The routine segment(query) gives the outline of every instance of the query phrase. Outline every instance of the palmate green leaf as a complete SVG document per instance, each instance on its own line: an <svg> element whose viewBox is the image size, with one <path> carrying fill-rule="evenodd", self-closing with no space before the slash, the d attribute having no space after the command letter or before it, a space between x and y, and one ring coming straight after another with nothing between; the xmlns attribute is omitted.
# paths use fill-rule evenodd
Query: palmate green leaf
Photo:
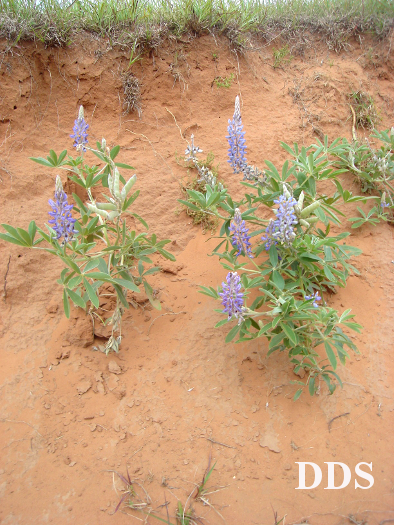
<svg viewBox="0 0 394 525"><path fill-rule="evenodd" d="M28 242L21 236L18 230L22 230L21 229L17 229L7 224L2 224L2 227L6 230L7 234L0 234L2 239L12 243L27 247L30 246L30 237L28 236ZM27 232L25 233L28 235Z"/></svg>
<svg viewBox="0 0 394 525"><path fill-rule="evenodd" d="M39 164L43 165L47 167L54 167L54 164L46 159L42 157L35 158L33 157L29 157L29 159Z"/></svg>
<svg viewBox="0 0 394 525"><path fill-rule="evenodd" d="M21 238L25 241L26 245L26 246L31 247L32 245L32 241L30 236L29 233L21 228L17 228L17 231Z"/></svg>
<svg viewBox="0 0 394 525"><path fill-rule="evenodd" d="M23 247L27 247L26 243L18 238L16 238L8 234L0 233L0 239L4 240L4 241L12 243Z"/></svg>
<svg viewBox="0 0 394 525"><path fill-rule="evenodd" d="M200 293L206 295L215 299L218 299L219 297L218 292L213 288L211 287L207 288L209 287L200 286L199 294Z"/></svg>

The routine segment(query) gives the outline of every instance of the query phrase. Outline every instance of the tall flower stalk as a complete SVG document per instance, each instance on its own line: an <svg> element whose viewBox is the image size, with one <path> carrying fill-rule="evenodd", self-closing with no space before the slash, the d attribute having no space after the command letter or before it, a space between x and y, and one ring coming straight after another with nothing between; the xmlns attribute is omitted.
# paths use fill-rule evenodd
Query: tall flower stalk
<svg viewBox="0 0 394 525"><path fill-rule="evenodd" d="M56 178L56 183L54 200L50 199L48 201L53 210L48 213L53 218L48 221L56 233L56 238L59 242L63 238L62 246L74 239L74 234L79 233L74 229L74 225L77 219L72 218L71 212L73 205L68 203L68 198L66 193L64 192L61 180L58 175Z"/></svg>
<svg viewBox="0 0 394 525"><path fill-rule="evenodd" d="M75 140L73 146L79 151L86 152L86 147L85 147L88 142L87 137L87 131L89 127L84 118L84 109L81 104L79 111L78 118L74 121L73 133L69 136Z"/></svg>
<svg viewBox="0 0 394 525"><path fill-rule="evenodd" d="M241 211L237 208L235 210L234 218L230 225L230 231L232 234L232 245L238 249L237 257L243 252L247 257L253 258L251 249L250 236L248 233L249 229L245 227L245 222L242 218Z"/></svg>
<svg viewBox="0 0 394 525"><path fill-rule="evenodd" d="M244 320L243 315L244 297L244 293L241 291L242 287L240 276L235 272L229 272L226 278L226 282L222 282L222 292L218 293L222 300L222 304L224 307L223 313L228 313L228 320L231 320L233 316L238 319L239 325Z"/></svg>
<svg viewBox="0 0 394 525"><path fill-rule="evenodd" d="M237 96L235 100L235 109L233 119L228 121L228 133L227 138L230 146L228 150L229 162L233 169L234 173L238 173L244 169L247 165L245 153L247 148L245 139L244 138L245 133L243 130L243 126L241 117L239 96Z"/></svg>

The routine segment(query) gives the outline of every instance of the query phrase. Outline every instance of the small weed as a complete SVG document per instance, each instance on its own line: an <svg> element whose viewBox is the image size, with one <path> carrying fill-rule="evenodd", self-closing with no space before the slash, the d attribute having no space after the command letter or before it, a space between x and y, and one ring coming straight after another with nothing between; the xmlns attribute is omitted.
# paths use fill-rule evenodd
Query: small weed
<svg viewBox="0 0 394 525"><path fill-rule="evenodd" d="M185 210L187 215L191 217L194 225L201 224L203 234L206 234L208 230L213 234L216 230L218 226L219 222L215 216L210 214L206 211L201 209L192 209L187 206ZM186 201L197 207L198 207L198 201L194 200L193 197L188 194L187 190L191 190L206 194L206 185L205 181L200 181L197 176L183 188L185 193Z"/></svg>
<svg viewBox="0 0 394 525"><path fill-rule="evenodd" d="M210 456L208 465L203 477L201 484L196 488L197 492L196 491L195 499L199 499L204 502L206 502L207 501L203 499L207 494L207 492L206 485L216 465L216 461L212 467L210 467L211 461L211 454Z"/></svg>
<svg viewBox="0 0 394 525"><path fill-rule="evenodd" d="M196 157L193 160L193 166L189 165L190 169L192 167L198 169L198 176L182 187L185 197L185 202L189 203L191 206L185 205L187 215L191 217L194 225L201 224L204 235L207 231L215 232L218 225L218 218L208 210L202 209L197 199L193 197L198 193L205 196L207 189L207 183L216 184L218 176L218 166L214 166L214 155L210 151L205 160L198 161Z"/></svg>
<svg viewBox="0 0 394 525"><path fill-rule="evenodd" d="M290 55L290 51L287 45L286 45L276 51L274 48L273 53L274 62L273 67L275 68L282 67L282 66L290 63L294 57Z"/></svg>
<svg viewBox="0 0 394 525"><path fill-rule="evenodd" d="M176 516L177 525L192 525L197 522L193 521L193 516L194 512L192 508L190 508L187 510L184 508L181 502L178 502L178 507L177 511Z"/></svg>
<svg viewBox="0 0 394 525"><path fill-rule="evenodd" d="M217 53L212 53L212 60L216 62L216 60L217 62L219 57Z"/></svg>
<svg viewBox="0 0 394 525"><path fill-rule="evenodd" d="M235 76L232 72L229 77L215 77L214 82L218 88L230 88L235 77Z"/></svg>
<svg viewBox="0 0 394 525"><path fill-rule="evenodd" d="M352 92L349 96L355 113L355 123L357 127L361 127L364 129L373 129L376 125L379 119L372 96L367 93L361 91Z"/></svg>

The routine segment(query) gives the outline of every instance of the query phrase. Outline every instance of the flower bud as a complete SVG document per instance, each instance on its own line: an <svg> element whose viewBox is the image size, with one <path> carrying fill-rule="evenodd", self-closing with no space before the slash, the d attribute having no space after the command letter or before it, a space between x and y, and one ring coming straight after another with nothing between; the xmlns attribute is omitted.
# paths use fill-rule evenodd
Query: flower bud
<svg viewBox="0 0 394 525"><path fill-rule="evenodd" d="M80 120L84 119L84 109L82 105L81 105L79 109L78 118Z"/></svg>
<svg viewBox="0 0 394 525"><path fill-rule="evenodd" d="M313 211L319 207L320 207L320 201L315 201L304 209L301 213L300 216L304 219L310 216Z"/></svg>

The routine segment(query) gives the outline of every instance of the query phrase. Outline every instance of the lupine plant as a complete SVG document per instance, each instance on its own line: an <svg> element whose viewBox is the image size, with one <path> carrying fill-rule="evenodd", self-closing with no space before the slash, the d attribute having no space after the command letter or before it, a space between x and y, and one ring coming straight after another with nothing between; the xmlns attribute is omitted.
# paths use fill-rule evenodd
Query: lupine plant
<svg viewBox="0 0 394 525"><path fill-rule="evenodd" d="M390 130L380 131L374 130L372 137L378 140L382 146L376 150L366 141L362 142L357 140L350 143L345 139L338 146L335 153L338 160L337 165L351 171L360 183L362 192L375 193L376 197L369 197L376 201L376 205L366 213L359 207L360 216L349 219L353 223L351 228L357 228L366 223L374 225L381 221L394 222L394 127Z"/></svg>
<svg viewBox="0 0 394 525"><path fill-rule="evenodd" d="M54 198L48 200L50 208L48 224L45 230L37 226L33 219L26 230L3 224L6 233L0 233L0 238L17 245L45 251L59 258L65 266L58 281L63 288L63 303L66 316L70 317L70 301L87 312L94 322L101 321L100 298L108 294L115 297L115 306L112 316L104 322L112 324L112 335L102 350L107 354L112 351L118 352L121 339L121 320L124 309L129 308L128 292L139 293L142 284L152 305L160 310L160 304L146 278L160 271L159 267L144 268L153 263L149 256L155 252L170 260L175 260L174 256L163 248L170 240L158 241L155 234L148 235L148 225L141 217L129 209L139 194L139 190L130 193L136 181L136 174L126 181L118 169L135 169L126 164L114 162L121 147L108 148L105 139L97 143L97 150L88 146L87 133L88 125L81 105L71 137L75 140L74 145L78 155L75 159L64 150L58 157L52 149L47 158L40 157L31 159L44 166L66 171L70 179L87 191L87 202L83 202L77 195L72 194L76 205L70 204L60 176L56 176ZM126 222L126 215L135 217L147 231L142 233L129 229ZM85 164L84 152L90 152L100 159L102 166ZM101 185L103 190L102 198L94 197L95 190Z"/></svg>
<svg viewBox="0 0 394 525"><path fill-rule="evenodd" d="M222 222L220 234L222 240L212 252L219 257L227 275L218 291L212 287L202 287L202 293L219 300L222 306L218 311L226 314L226 318L218 323L217 327L227 324L233 325L226 338L227 343L237 337L237 342L248 341L265 336L268 340L268 355L276 351L286 351L297 374L303 368L307 373L305 382L293 381L300 385L293 398L298 399L306 385L311 395L320 391L322 381L327 384L330 394L334 392L337 382L342 385L337 369L338 359L343 365L349 356L348 351L359 352L344 329L360 332L361 326L355 322L349 309L340 314L327 305L326 299L340 287L345 287L348 276L359 271L349 262L351 257L360 254L360 250L345 243L349 233L330 235L331 223L340 224L339 216L343 214L333 205L340 200L347 202L365 201L365 197L353 196L350 192L336 191L333 197L319 192L318 182L329 179L337 186L338 176L347 170L336 168L333 158L337 142L329 146L327 137L316 145L300 149L296 143L293 148L282 142L283 147L294 159L285 162L280 173L271 162L266 161L267 168L263 170L247 164L245 154L246 146L241 117L239 97L236 97L234 115L228 126L229 161L234 173L242 173L246 194L240 202L234 202L225 188L207 182L206 192L195 196L195 201L202 210L219 218ZM273 219L263 219L259 210L264 206L272 209Z"/></svg>

